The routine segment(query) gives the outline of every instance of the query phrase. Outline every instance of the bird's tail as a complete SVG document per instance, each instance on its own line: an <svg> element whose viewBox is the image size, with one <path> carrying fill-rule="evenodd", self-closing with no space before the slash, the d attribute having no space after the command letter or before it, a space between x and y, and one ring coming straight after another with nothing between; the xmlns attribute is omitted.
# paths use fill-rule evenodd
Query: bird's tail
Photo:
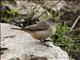
<svg viewBox="0 0 80 60"><path fill-rule="evenodd" d="M24 30L21 28L12 28L10 29L19 30Z"/></svg>
<svg viewBox="0 0 80 60"><path fill-rule="evenodd" d="M25 28L12 28L10 29L17 30L25 31L29 32L30 31L23 29Z"/></svg>

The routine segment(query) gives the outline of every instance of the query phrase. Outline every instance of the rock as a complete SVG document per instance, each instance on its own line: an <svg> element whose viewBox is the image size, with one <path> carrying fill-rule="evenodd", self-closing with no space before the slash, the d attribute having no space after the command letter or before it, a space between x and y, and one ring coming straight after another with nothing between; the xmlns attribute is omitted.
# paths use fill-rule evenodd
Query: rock
<svg viewBox="0 0 80 60"><path fill-rule="evenodd" d="M66 6L67 11L71 11L75 13L78 13L76 12L80 11L80 0L74 0L76 1L70 0L72 1L65 0L66 4L65 6Z"/></svg>
<svg viewBox="0 0 80 60"><path fill-rule="evenodd" d="M59 3L58 0L57 1L46 1L46 0L42 1L40 4L35 3L31 1L30 2L27 0L24 1L22 0L22 1L16 1L16 0L13 0L13 3L10 2L8 1L6 2L5 1L2 1L3 2L3 5L8 6L10 9L14 9L19 12L21 15L27 15L25 17L28 17L33 15L33 17L32 18L35 18L36 17L36 18L39 18L40 20L44 20L44 18L45 18L45 20L51 17L50 16L49 17L46 17L47 15L46 15L46 11L48 10L44 9L43 7L47 8L47 9L50 9L55 11L58 11L66 5L65 1L60 1ZM34 14L32 12L34 12ZM56 5L54 6L54 5ZM58 3L57 2L58 2ZM57 4L56 3L57 3ZM35 9L34 9L35 8ZM46 17L46 18L45 17Z"/></svg>
<svg viewBox="0 0 80 60"><path fill-rule="evenodd" d="M7 60L21 60L19 58L15 57L16 58L11 58Z"/></svg>
<svg viewBox="0 0 80 60"><path fill-rule="evenodd" d="M68 56L67 52L63 51L60 47L56 46L53 45L52 42L47 43L49 44L53 47L47 47L43 45L41 45L39 40L34 39L28 32L26 32L19 30L14 30L10 28L19 28L19 27L11 25L4 23L0 23L1 27L0 31L1 29L1 42L0 43L2 48L7 48L9 49L5 51L4 50L2 55L1 53L1 60L69 60L69 56Z"/></svg>

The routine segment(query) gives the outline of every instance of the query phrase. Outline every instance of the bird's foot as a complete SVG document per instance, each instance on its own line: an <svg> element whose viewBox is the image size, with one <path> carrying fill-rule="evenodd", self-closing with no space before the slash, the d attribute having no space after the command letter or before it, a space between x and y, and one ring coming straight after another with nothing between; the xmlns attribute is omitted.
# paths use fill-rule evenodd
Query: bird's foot
<svg viewBox="0 0 80 60"><path fill-rule="evenodd" d="M45 40L41 40L41 42L51 42L51 40L49 40L43 39Z"/></svg>
<svg viewBox="0 0 80 60"><path fill-rule="evenodd" d="M45 42L49 42L51 40L47 41L49 40L45 41L40 41L40 44L45 46L48 47L53 47L51 46Z"/></svg>
<svg viewBox="0 0 80 60"><path fill-rule="evenodd" d="M48 44L44 44L44 46L49 47L53 47Z"/></svg>

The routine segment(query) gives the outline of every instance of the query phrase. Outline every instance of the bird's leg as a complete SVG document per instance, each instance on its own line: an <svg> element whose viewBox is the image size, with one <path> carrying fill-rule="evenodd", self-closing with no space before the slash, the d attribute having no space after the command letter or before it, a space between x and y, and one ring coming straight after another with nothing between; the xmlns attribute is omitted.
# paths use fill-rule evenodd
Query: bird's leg
<svg viewBox="0 0 80 60"><path fill-rule="evenodd" d="M51 41L50 37L49 39L44 39L41 41L46 42L51 42Z"/></svg>
<svg viewBox="0 0 80 60"><path fill-rule="evenodd" d="M43 42L52 42L50 40L44 39Z"/></svg>
<svg viewBox="0 0 80 60"><path fill-rule="evenodd" d="M41 40L40 41L41 45L45 45L47 47L53 47L48 44L45 43L50 41L49 39L48 41L43 39Z"/></svg>

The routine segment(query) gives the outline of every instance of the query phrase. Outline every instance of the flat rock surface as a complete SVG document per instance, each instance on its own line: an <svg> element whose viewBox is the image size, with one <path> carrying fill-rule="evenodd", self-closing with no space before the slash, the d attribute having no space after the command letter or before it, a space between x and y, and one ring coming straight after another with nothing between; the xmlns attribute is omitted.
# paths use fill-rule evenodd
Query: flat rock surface
<svg viewBox="0 0 80 60"><path fill-rule="evenodd" d="M8 49L8 50L3 51L3 54L1 54L1 60L69 60L69 58L67 52L64 51L59 47L53 45L52 42L47 43L53 47L47 47L43 45L41 45L39 40L34 39L31 35L32 34L27 33L29 32L23 32L25 31L10 29L13 28L19 28L19 27L3 23L0 23L1 27L0 31L1 29L1 43L0 41L1 47L9 48Z"/></svg>

